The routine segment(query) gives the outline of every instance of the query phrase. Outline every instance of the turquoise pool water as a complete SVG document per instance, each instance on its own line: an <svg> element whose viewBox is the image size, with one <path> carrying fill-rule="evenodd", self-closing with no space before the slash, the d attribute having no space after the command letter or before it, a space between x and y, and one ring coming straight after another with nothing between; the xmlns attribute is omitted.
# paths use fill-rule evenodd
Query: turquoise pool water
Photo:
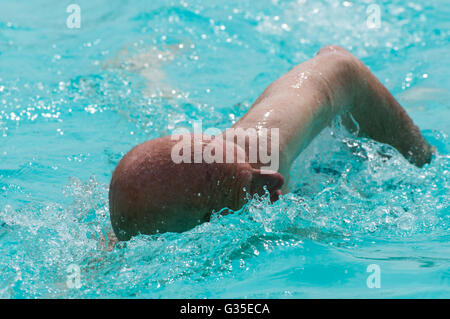
<svg viewBox="0 0 450 319"><path fill-rule="evenodd" d="M375 1L207 1L73 1L81 7L81 29L67 28L66 1L0 1L0 298L122 297L155 298L333 298L450 297L450 189L449 20L450 13L447 1L376 1L380 10L380 29L367 28L367 7ZM418 170L393 150L368 140L352 138L337 123L322 133L296 162L291 179L292 192L270 206L266 198L256 198L240 212L201 225L185 233L137 237L108 251L103 240L111 230L108 208L108 184L115 165L130 148L145 140L169 134L173 129L202 119L203 125L225 128L241 117L266 86L294 65L312 57L319 48L329 43L340 44L362 59L395 95L438 151L431 164ZM369 264L379 268L380 288L368 288ZM79 274L79 285L70 285L74 273ZM389 161L379 153L390 153Z"/></svg>

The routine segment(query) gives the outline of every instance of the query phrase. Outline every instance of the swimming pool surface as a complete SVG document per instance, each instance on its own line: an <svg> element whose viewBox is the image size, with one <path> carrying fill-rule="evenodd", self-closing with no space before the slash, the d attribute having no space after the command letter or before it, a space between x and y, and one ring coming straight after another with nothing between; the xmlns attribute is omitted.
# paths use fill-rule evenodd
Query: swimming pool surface
<svg viewBox="0 0 450 319"><path fill-rule="evenodd" d="M73 0L81 7L81 29L67 28L67 1L0 1L0 298L329 298L450 298L450 179L449 8L447 0L417 1L265 1L156 1ZM253 199L242 211L213 220L182 234L169 233L158 236L139 236L108 251L103 240L111 230L108 207L108 184L115 165L131 147L146 140L170 134L177 127L190 127L193 121L202 119L204 127L227 128L243 115L265 87L296 64L312 57L318 49L327 44L342 45L364 61L408 111L437 152L431 164L419 169L410 164L393 149L371 141L352 137L336 124L323 132L298 159L291 174L291 192L272 206L265 197ZM381 21L379 29L367 28L368 5L379 4ZM367 266L379 268L380 288L369 288ZM79 270L80 287L67 285L75 269Z"/></svg>

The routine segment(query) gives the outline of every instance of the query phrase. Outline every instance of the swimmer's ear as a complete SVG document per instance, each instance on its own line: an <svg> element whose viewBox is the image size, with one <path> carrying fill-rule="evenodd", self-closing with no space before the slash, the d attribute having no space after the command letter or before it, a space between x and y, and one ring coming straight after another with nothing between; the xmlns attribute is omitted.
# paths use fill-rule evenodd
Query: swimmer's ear
<svg viewBox="0 0 450 319"><path fill-rule="evenodd" d="M256 169L252 169L251 193L256 193L260 195L264 194L264 186L266 186L271 196L271 201L276 201L281 194L281 188L284 183L284 178L280 173L272 171Z"/></svg>

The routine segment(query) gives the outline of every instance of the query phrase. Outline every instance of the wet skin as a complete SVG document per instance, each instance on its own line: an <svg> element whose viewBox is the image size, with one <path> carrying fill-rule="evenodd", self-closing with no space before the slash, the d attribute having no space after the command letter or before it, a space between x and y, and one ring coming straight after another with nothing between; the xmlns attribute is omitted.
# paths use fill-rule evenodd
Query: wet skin
<svg viewBox="0 0 450 319"><path fill-rule="evenodd" d="M119 240L127 240L138 233L149 234L168 232L182 232L208 220L212 211L218 211L225 207L236 210L245 204L247 194L263 194L265 185L275 202L282 191L286 193L291 164L300 153L337 115L342 115L344 124L350 130L355 130L354 120L359 126L358 134L393 146L412 163L420 167L432 160L433 148L424 139L418 128L397 101L360 60L339 46L326 46L314 58L294 67L290 71L268 86L246 114L232 128L255 128L258 134L265 128L279 128L279 164L276 172L260 171L264 164L259 160L249 163L249 150L260 145L249 145L250 139L245 139L244 145L236 145L236 138L227 138L227 131L215 138L200 136L202 147L223 140L223 147L234 154L234 163L174 163L170 153L177 142L168 137L152 140L139 145L126 154L117 166L112 177L109 196L111 220L114 231ZM194 137L190 136L193 144Z"/></svg>
<svg viewBox="0 0 450 319"><path fill-rule="evenodd" d="M151 140L139 145L126 154L115 169L111 182L109 196L111 220L115 234L119 240L126 240L139 233L148 234L167 232L181 232L192 228L198 224L209 220L210 215L213 210L218 211L226 207L232 210L237 210L245 204L246 193L263 195L265 185L274 201L278 198L283 181L283 177L278 173L262 174L261 170L254 168L246 162L245 152L231 143L224 143L224 148L229 148L234 155L233 163L194 163L194 150L192 154L192 163L183 163L177 164L172 160L171 151L177 142L168 137ZM203 149L213 139L207 136L200 136ZM193 135L188 137L194 143Z"/></svg>

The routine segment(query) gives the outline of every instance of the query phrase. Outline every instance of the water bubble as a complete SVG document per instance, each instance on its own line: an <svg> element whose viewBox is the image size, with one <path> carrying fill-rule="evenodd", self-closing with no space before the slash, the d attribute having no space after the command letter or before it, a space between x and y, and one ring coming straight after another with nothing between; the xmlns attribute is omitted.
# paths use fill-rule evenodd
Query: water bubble
<svg viewBox="0 0 450 319"><path fill-rule="evenodd" d="M408 231L412 229L414 225L415 219L415 218L412 214L408 213L405 213L397 219L397 223L399 228L403 230Z"/></svg>

